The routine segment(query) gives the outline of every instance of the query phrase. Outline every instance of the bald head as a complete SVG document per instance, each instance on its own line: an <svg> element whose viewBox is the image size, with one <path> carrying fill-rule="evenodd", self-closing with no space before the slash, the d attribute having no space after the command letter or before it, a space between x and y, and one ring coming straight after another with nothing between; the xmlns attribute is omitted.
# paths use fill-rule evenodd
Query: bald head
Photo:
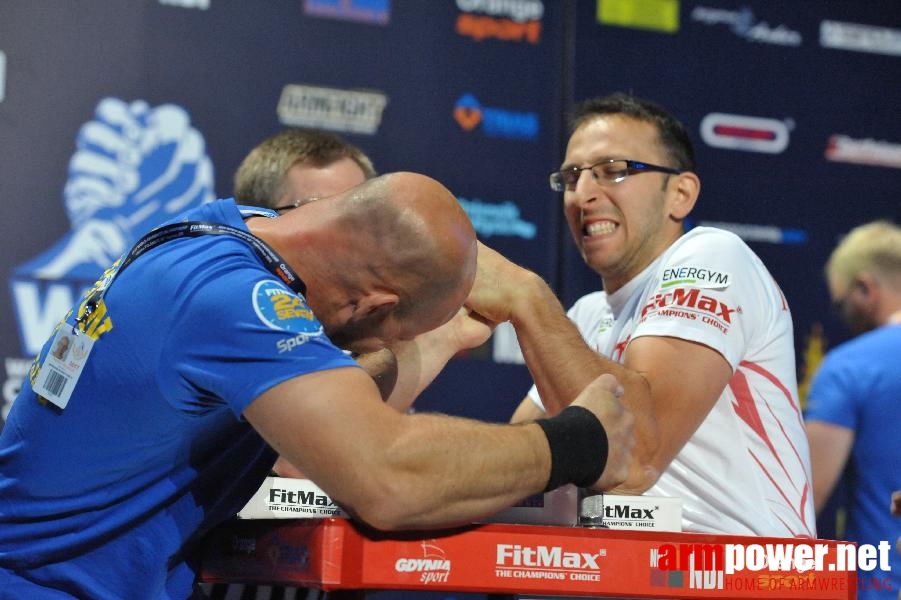
<svg viewBox="0 0 901 600"><path fill-rule="evenodd" d="M399 318L422 316L422 310L434 310L434 306L448 297L455 305L448 313L453 314L468 294L474 277L477 248L475 233L468 217L452 193L434 179L416 173L398 172L375 178L353 189L342 219L354 231L363 232L371 240L369 266L378 269L381 280L392 281L406 292L397 308Z"/></svg>
<svg viewBox="0 0 901 600"><path fill-rule="evenodd" d="M468 296L475 276L477 250L475 233L467 216L453 195L440 183L426 176L408 172L398 172L377 177L324 201L313 202L269 222L256 223L250 228L275 248L297 271L308 285L307 299L335 343L349 349L356 340L372 338L388 343L397 339L407 339L441 325L453 316Z"/></svg>

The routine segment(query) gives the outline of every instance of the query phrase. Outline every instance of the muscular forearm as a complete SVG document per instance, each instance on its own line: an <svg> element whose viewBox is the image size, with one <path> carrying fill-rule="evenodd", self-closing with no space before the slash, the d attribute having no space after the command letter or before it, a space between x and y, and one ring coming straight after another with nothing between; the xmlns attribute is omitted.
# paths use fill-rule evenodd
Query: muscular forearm
<svg viewBox="0 0 901 600"><path fill-rule="evenodd" d="M260 395L243 411L246 419L276 451L305 473L348 511L380 529L425 528L469 522L498 511L545 488L553 476L553 486L569 482L610 488L624 480L633 442L631 416L615 398L616 380L602 377L588 386L575 402L594 414L596 418L584 418L584 411L577 411L557 420L550 434L534 422L515 427L435 414L401 414L387 407L378 397L372 381L357 367L317 371L280 383ZM593 442L605 434L608 440L608 469L603 447ZM573 447L572 440L585 440ZM552 470L552 456L558 459Z"/></svg>
<svg viewBox="0 0 901 600"><path fill-rule="evenodd" d="M491 333L491 327L476 315L471 315L466 309L461 309L454 318L437 328L419 335L413 340L397 342L387 349L358 358L358 361L376 382L382 396L390 406L401 412L405 412L420 394L435 378L451 358L459 352L474 347L486 341Z"/></svg>
<svg viewBox="0 0 901 600"><path fill-rule="evenodd" d="M413 340L397 343L390 348L357 357L357 361L377 384L380 394L387 404L400 412L408 410L418 396L433 380L457 351L456 347L439 337L436 333L429 332Z"/></svg>
<svg viewBox="0 0 901 600"><path fill-rule="evenodd" d="M587 384L602 373L610 373L616 376L627 393L632 392L632 403L647 395L647 385L643 378L619 364L600 355L588 346L575 326L565 314L559 302L548 286L536 275L520 286L521 293L511 312L511 318L524 358L542 397L542 401L548 414L553 415L569 405Z"/></svg>
<svg viewBox="0 0 901 600"><path fill-rule="evenodd" d="M636 416L636 458L629 477L622 491L641 493L656 481L660 467L654 465L657 449L658 432L651 401L651 391L647 381L642 375L600 355L587 345L578 330L566 315L552 291L540 278L534 276L519 283L520 293L511 311L511 318L527 365L537 386L547 413L553 416L570 404L587 384L603 372L613 374L619 381L625 392L621 400Z"/></svg>
<svg viewBox="0 0 901 600"><path fill-rule="evenodd" d="M402 412L407 410L415 400L431 383L449 361L460 349L453 344L443 328L420 335L413 340L397 344L392 349L396 358L398 374L397 383L387 401L390 406Z"/></svg>
<svg viewBox="0 0 901 600"><path fill-rule="evenodd" d="M393 438L387 449L366 466L365 487L355 488L347 502L347 507L362 519L382 529L427 528L442 525L471 522L478 517L492 514L545 487L550 469L550 457L546 437L536 425L514 427L486 424L441 415L418 414L405 417L410 420Z"/></svg>
<svg viewBox="0 0 901 600"><path fill-rule="evenodd" d="M397 359L393 351L387 348L379 351L361 355L355 357L355 359L376 384L383 400L388 401L397 386L398 380L398 368Z"/></svg>

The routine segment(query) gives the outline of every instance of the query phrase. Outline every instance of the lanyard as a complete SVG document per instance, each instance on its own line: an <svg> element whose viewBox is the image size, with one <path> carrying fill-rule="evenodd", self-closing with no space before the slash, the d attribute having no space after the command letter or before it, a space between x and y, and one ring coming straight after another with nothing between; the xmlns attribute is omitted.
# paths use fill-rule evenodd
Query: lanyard
<svg viewBox="0 0 901 600"><path fill-rule="evenodd" d="M93 289L86 299L83 310L76 320L77 324L84 322L100 301L115 278L138 257L155 248L172 240L188 237L192 238L204 235L229 235L240 239L250 245L269 271L276 275L297 294L302 295L306 294L306 287L303 281L273 249L260 239L245 230L225 224L202 221L188 221L163 226L153 230L140 239L122 260L118 268L107 281Z"/></svg>

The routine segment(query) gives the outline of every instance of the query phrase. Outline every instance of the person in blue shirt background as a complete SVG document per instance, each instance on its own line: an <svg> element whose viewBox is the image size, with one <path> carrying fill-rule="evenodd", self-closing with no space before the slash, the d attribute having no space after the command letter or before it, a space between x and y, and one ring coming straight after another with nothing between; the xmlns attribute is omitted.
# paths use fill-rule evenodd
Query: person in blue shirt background
<svg viewBox="0 0 901 600"><path fill-rule="evenodd" d="M887 221L876 221L856 227L838 244L827 261L825 272L833 303L855 337L828 352L813 379L805 412L805 420L811 449L814 501L818 512L824 507L842 479L847 500L844 538L856 542L876 545L883 540L893 542L901 536L901 521L885 510L892 502L892 492L901 488L901 441L896 426L901 420L901 266L901 227ZM897 573L901 563L893 554L890 571L878 570L857 573L868 583L858 590L861 600L897 598L901 581Z"/></svg>

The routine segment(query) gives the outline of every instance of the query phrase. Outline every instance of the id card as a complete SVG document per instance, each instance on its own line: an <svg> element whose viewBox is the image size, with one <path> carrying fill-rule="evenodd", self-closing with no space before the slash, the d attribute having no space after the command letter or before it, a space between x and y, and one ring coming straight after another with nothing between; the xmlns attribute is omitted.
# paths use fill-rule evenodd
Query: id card
<svg viewBox="0 0 901 600"><path fill-rule="evenodd" d="M66 407L87 359L93 347L94 340L83 333L75 334L69 326L60 327L53 339L50 350L46 356L37 375L33 388L35 392L50 402L62 409Z"/></svg>

